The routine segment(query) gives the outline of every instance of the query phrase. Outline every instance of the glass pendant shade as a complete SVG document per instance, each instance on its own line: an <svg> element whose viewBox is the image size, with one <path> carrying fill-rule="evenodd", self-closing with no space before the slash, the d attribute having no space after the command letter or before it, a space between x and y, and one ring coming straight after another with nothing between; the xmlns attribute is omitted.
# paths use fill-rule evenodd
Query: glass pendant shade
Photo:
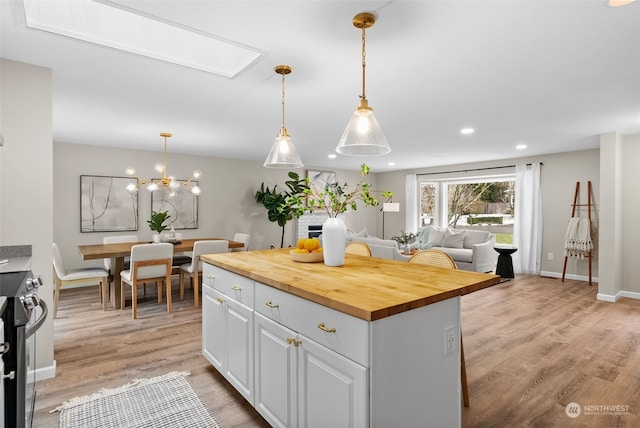
<svg viewBox="0 0 640 428"><path fill-rule="evenodd" d="M277 136L271 149L264 163L264 167L289 169L300 168L304 166L296 151L290 136L287 134L286 129L283 129L279 135Z"/></svg>
<svg viewBox="0 0 640 428"><path fill-rule="evenodd" d="M268 155L263 165L264 167L271 168L292 169L304 167L302 162L295 149L295 147L285 127L285 75L289 74L292 70L290 66L286 65L279 65L275 67L274 71L282 76L281 81L281 85L282 95L281 99L282 119L282 123L279 134L276 138Z"/></svg>
<svg viewBox="0 0 640 428"><path fill-rule="evenodd" d="M343 134L336 149L337 152L344 155L383 155L389 153L391 150L379 124L371 108L362 105L356 109ZM365 99L362 103L366 103Z"/></svg>

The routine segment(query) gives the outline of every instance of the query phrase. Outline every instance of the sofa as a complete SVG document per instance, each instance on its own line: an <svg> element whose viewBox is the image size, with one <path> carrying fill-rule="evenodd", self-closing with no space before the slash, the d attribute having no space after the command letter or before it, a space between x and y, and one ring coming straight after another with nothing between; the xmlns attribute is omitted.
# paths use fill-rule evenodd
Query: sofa
<svg viewBox="0 0 640 428"><path fill-rule="evenodd" d="M448 228L440 228L433 226L429 226L419 230L413 248L423 249L422 250L431 248L443 251L453 258L458 268L460 269L479 272L492 272L495 268L498 254L494 249L496 238L494 234L483 230L467 230Z"/></svg>
<svg viewBox="0 0 640 428"><path fill-rule="evenodd" d="M484 273L493 271L496 265L498 253L494 250L496 236L490 232L481 230L467 230L448 228L443 229L433 226L429 226L419 230L415 241L409 248L422 250L431 248L443 251L453 258L459 269ZM381 239L367 234L365 229L359 232L347 231L347 242L363 242L369 246L373 257L404 261L410 260L410 256L402 254L396 241Z"/></svg>
<svg viewBox="0 0 640 428"><path fill-rule="evenodd" d="M371 251L372 258L373 257L395 260L406 261L411 257L403 254L399 249L397 242L393 240L386 240L373 237L366 237L356 236L351 238L347 238L347 242L362 242L368 245Z"/></svg>

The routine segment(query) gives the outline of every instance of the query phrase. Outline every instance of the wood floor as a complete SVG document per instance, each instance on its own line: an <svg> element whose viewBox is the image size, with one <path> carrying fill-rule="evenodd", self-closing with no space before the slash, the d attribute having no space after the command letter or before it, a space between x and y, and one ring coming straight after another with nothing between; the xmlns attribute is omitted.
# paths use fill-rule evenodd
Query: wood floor
<svg viewBox="0 0 640 428"><path fill-rule="evenodd" d="M462 410L463 427L640 427L640 301L624 298L613 304L595 300L598 287L582 282L523 276L462 298L462 323L471 406ZM183 303L174 295L173 313L167 314L165 305L158 305L155 291L149 289L148 297L139 304L139 320L132 320L130 308L102 312L96 287L63 290L57 319L54 323L55 358L57 362L57 378L38 382L34 427L56 427L59 414L48 412L67 399L122 385L133 379L151 377L175 370L191 372L188 379L204 403L224 428L268 426L265 422L201 355L201 311L193 307L193 295L187 292ZM571 403L580 405L581 414L575 418L567 417L566 406Z"/></svg>

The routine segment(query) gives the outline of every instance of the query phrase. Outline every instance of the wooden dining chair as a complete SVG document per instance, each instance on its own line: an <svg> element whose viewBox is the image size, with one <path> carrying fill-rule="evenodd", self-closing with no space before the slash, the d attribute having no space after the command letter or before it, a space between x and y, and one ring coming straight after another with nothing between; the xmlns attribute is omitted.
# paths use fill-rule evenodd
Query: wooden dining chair
<svg viewBox="0 0 640 428"><path fill-rule="evenodd" d="M171 312L172 308L171 291L171 276L173 252L173 244L169 243L155 243L151 244L140 244L132 246L130 260L131 268L121 271L121 309L124 309L125 303L125 284L129 285L131 289L132 301L132 311L133 319L137 319L137 285L152 282L156 284L158 292L158 303L162 303L162 286L166 285L167 303L167 311Z"/></svg>
<svg viewBox="0 0 640 428"><path fill-rule="evenodd" d="M66 285L82 283L95 284L99 284L99 289L103 308L106 312L108 299L107 289L108 279L108 272L102 268L89 268L67 269L65 267L61 253L56 243L53 243L53 261L55 286L54 297L54 317L56 319L60 292L62 286Z"/></svg>
<svg viewBox="0 0 640 428"><path fill-rule="evenodd" d="M446 268L457 269L455 262L449 255L442 251L433 249L426 250L422 250L413 255L407 262L416 263ZM469 407L469 396L467 379L462 334L460 330L461 369L461 378L463 401L465 407Z"/></svg>
<svg viewBox="0 0 640 428"><path fill-rule="evenodd" d="M193 255L190 263L184 264L179 267L179 278L180 300L184 300L184 280L185 276L189 276L194 290L194 303L195 307L199 307L199 279L202 274L202 262L200 259L200 255L207 254L224 253L228 252L228 240L204 240L202 241L195 241L193 249Z"/></svg>
<svg viewBox="0 0 640 428"><path fill-rule="evenodd" d="M366 243L360 242L352 242L347 245L345 249L345 253L366 256L371 256L371 251L369 247Z"/></svg>

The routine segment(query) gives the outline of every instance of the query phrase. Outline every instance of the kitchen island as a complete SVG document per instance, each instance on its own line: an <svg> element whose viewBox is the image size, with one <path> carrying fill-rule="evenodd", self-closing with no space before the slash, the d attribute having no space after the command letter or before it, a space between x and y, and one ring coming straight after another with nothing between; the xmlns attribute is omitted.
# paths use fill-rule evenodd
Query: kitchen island
<svg viewBox="0 0 640 428"><path fill-rule="evenodd" d="M321 263L298 263L291 260L288 249L203 255L203 354L263 416L272 426L399 427L453 427L461 425L460 354L460 296L500 283L497 276L347 254L343 267L328 267Z"/></svg>

